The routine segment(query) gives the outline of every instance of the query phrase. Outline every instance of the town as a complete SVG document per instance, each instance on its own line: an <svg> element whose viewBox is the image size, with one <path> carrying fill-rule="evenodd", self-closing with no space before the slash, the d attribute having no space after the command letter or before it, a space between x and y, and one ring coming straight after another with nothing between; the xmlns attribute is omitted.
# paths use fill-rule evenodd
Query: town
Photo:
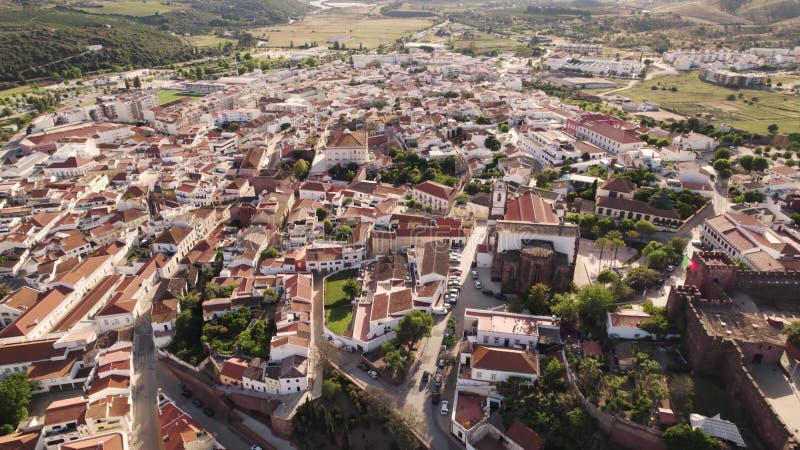
<svg viewBox="0 0 800 450"><path fill-rule="evenodd" d="M106 77L91 101L40 114L4 146L0 171L0 399L0 448L41 450L116 449L484 449L725 448L792 449L800 447L800 205L800 134L781 134L778 125L759 134L710 123L705 114L667 118L609 93L586 103L564 86L614 88L612 79L639 80L649 67L675 71L701 70L702 83L764 87L768 76L748 69L794 63L799 49L755 49L739 52L670 51L656 61L598 58L599 44L559 44L545 61L512 55L472 56L431 44L408 42L402 51L360 53L343 58L325 46L293 51L296 64L269 70L254 68L215 78L184 79L165 69L140 69Z"/></svg>

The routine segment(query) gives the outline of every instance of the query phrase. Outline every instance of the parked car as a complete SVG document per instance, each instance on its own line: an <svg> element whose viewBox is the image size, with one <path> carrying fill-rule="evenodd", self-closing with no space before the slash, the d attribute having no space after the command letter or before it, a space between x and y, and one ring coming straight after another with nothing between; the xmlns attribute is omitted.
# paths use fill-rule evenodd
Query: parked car
<svg viewBox="0 0 800 450"><path fill-rule="evenodd" d="M346 345L344 348L345 351L350 352L355 352L355 347L351 345Z"/></svg>
<svg viewBox="0 0 800 450"><path fill-rule="evenodd" d="M481 285L480 281L475 280L474 282L474 286L475 288L480 290L482 286Z"/></svg>
<svg viewBox="0 0 800 450"><path fill-rule="evenodd" d="M476 270L472 270L471 273L473 279L477 280L478 278L478 272Z"/></svg>
<svg viewBox="0 0 800 450"><path fill-rule="evenodd" d="M487 288L484 288L482 291L483 294L489 296L493 296L493 294L494 294L492 290Z"/></svg>
<svg viewBox="0 0 800 450"><path fill-rule="evenodd" d="M365 363L361 362L362 363L358 363L357 366L358 368L365 371L369 371L370 370L368 366Z"/></svg>
<svg viewBox="0 0 800 450"><path fill-rule="evenodd" d="M250 446L249 450L263 450L261 446L257 445L253 444L255 445Z"/></svg>
<svg viewBox="0 0 800 450"><path fill-rule="evenodd" d="M441 403L440 410L440 414L442 415L446 415L449 411L449 402L447 401L442 401Z"/></svg>
<svg viewBox="0 0 800 450"><path fill-rule="evenodd" d="M192 400L192 403L199 408L201 408L204 406L204 402L200 399L198 398L196 398Z"/></svg>
<svg viewBox="0 0 800 450"><path fill-rule="evenodd" d="M691 242L691 245L699 249L703 249L703 245L702 241L698 240L695 240Z"/></svg>
<svg viewBox="0 0 800 450"><path fill-rule="evenodd" d="M441 374L436 374L434 378L434 388L437 392L441 387L442 383L442 379L443 379Z"/></svg>
<svg viewBox="0 0 800 450"><path fill-rule="evenodd" d="M437 404L439 403L441 394L440 393L438 390L434 390L434 391L431 396L431 401L433 404Z"/></svg>
<svg viewBox="0 0 800 450"><path fill-rule="evenodd" d="M474 268L478 267L477 266L477 261L475 260L474 259L471 263L471 267Z"/></svg>
<svg viewBox="0 0 800 450"><path fill-rule="evenodd" d="M431 374L430 372L426 370L426 371L423 372L422 379L423 382L426 383L428 382Z"/></svg>
<svg viewBox="0 0 800 450"><path fill-rule="evenodd" d="M192 393L190 390L186 389L182 391L181 395L186 398L190 398L192 397Z"/></svg>
<svg viewBox="0 0 800 450"><path fill-rule="evenodd" d="M369 376L374 379L377 380L379 377L380 376L378 372L374 370L370 370L367 372L368 376Z"/></svg>
<svg viewBox="0 0 800 450"><path fill-rule="evenodd" d="M494 297L497 299L504 300L506 299L504 294L500 292L496 292L498 293L494 293Z"/></svg>
<svg viewBox="0 0 800 450"><path fill-rule="evenodd" d="M216 412L212 409L208 407L207 407L203 409L203 413L207 416L210 417L214 417L215 413Z"/></svg>
<svg viewBox="0 0 800 450"><path fill-rule="evenodd" d="M325 333L322 336L324 340L330 341L334 338L330 335L331 334Z"/></svg>

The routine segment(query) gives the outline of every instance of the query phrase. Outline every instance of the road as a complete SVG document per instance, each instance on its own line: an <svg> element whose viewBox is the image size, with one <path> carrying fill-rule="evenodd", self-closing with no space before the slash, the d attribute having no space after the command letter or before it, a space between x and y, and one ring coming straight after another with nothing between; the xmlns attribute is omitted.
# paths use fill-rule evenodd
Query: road
<svg viewBox="0 0 800 450"><path fill-rule="evenodd" d="M405 384L395 386L381 379L375 380L368 377L365 372L357 368L360 358L357 353L339 352L336 362L340 369L357 379L363 386L377 386L394 397L401 410L418 412L424 428L419 432L428 437L431 448L438 450L462 448L449 435L449 416L440 415L439 406L431 403L430 398L432 383L422 384L422 376L425 370L436 374L436 366L449 316L456 319L456 336L463 336L463 317L465 308L488 308L502 306L504 302L485 295L475 288L471 276L471 263L474 258L477 244L485 238L487 230L485 224L478 224L463 251L460 265L462 289L458 302L451 312L446 316L435 316L436 322L429 338L421 342L417 350L417 361L408 373ZM445 382L441 398L451 403L454 395L457 375L457 367L447 367L445 371ZM489 279L489 268L478 269L482 283L497 289ZM453 358L457 357L458 345L449 353Z"/></svg>
<svg viewBox="0 0 800 450"><path fill-rule="evenodd" d="M160 431L157 425L156 394L162 377L158 375L158 366L154 349L149 307L147 312L138 318L138 322L134 329L133 346L134 354L133 405L134 427L131 434L131 448L135 450L140 449L145 450L158 448L160 440Z"/></svg>
<svg viewBox="0 0 800 450"><path fill-rule="evenodd" d="M239 434L217 419L206 416L201 409L193 404L191 399L187 399L181 395L182 389L180 385L180 381L167 369L163 369L158 372L158 385L166 395L172 399L178 407L188 414L210 433L215 436L218 442L227 449L235 450L242 449L249 449L252 444L242 439ZM154 415L150 421L154 427L157 422L155 419L158 415ZM136 447L146 449L155 449L159 448L157 442L155 447ZM155 407L155 396L152 403Z"/></svg>

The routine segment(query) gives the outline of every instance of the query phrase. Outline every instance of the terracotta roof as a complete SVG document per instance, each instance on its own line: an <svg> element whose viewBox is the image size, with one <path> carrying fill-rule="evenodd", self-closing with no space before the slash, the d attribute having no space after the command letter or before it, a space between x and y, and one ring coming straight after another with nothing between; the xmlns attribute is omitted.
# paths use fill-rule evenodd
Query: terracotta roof
<svg viewBox="0 0 800 450"><path fill-rule="evenodd" d="M438 198L449 200L455 190L454 188L438 183L428 180L414 186L413 189L417 190Z"/></svg>
<svg viewBox="0 0 800 450"><path fill-rule="evenodd" d="M45 412L44 425L49 426L71 422L84 423L84 414L89 400L82 397L72 397L66 399L55 401L50 403Z"/></svg>
<svg viewBox="0 0 800 450"><path fill-rule="evenodd" d="M58 339L48 339L46 340L38 340L19 343L7 344L0 346L0 364L5 365L23 364L29 362L47 360L56 355L64 355L65 349L56 350L53 345Z"/></svg>
<svg viewBox="0 0 800 450"><path fill-rule="evenodd" d="M242 381L242 377L249 364L248 365L248 361L243 359L234 357L226 360L223 365L220 371L221 375L235 380Z"/></svg>
<svg viewBox="0 0 800 450"><path fill-rule="evenodd" d="M108 389L130 389L130 378L122 375L110 375L110 376L98 379L94 381L87 395L93 395Z"/></svg>
<svg viewBox="0 0 800 450"><path fill-rule="evenodd" d="M523 350L519 350L499 347L494 347L476 346L474 350L471 363L473 368L492 370L498 371L531 374L538 374L539 366L536 355Z"/></svg>
<svg viewBox="0 0 800 450"><path fill-rule="evenodd" d="M59 448L62 450L123 450L127 448L122 433L112 433L96 437L91 437L62 444Z"/></svg>
<svg viewBox="0 0 800 450"><path fill-rule="evenodd" d="M326 147L343 148L367 147L367 133L364 131L356 131L344 130L342 131L334 131L330 133L327 140Z"/></svg>
<svg viewBox="0 0 800 450"><path fill-rule="evenodd" d="M544 444L544 440L538 433L524 425L523 423L517 420L510 426L506 432L507 436L524 450L539 450L543 448Z"/></svg>
<svg viewBox="0 0 800 450"><path fill-rule="evenodd" d="M41 299L13 322L0 332L0 338L17 337L21 337L25 336L52 312L56 309L61 302L74 291L72 289L62 286L56 286L41 297Z"/></svg>
<svg viewBox="0 0 800 450"><path fill-rule="evenodd" d="M632 193L636 191L635 187L629 180L622 178L611 178L602 183L602 185L598 188L602 189L615 192L628 193Z"/></svg>
<svg viewBox="0 0 800 450"><path fill-rule="evenodd" d="M639 213L652 216L650 220L657 217L675 220L681 220L680 214L676 211L672 210L665 210L652 207L647 203L640 201L620 198L598 197L596 205L598 207L609 208L622 211L629 211L635 213Z"/></svg>
<svg viewBox="0 0 800 450"><path fill-rule="evenodd" d="M307 376L308 362L307 358L300 355L292 355L283 359L280 364L280 371L279 378L283 379L288 378L298 378Z"/></svg>
<svg viewBox="0 0 800 450"><path fill-rule="evenodd" d="M552 206L541 197L533 193L527 193L508 202L505 216L505 220L539 223L558 224L558 219L553 211Z"/></svg>
<svg viewBox="0 0 800 450"><path fill-rule="evenodd" d="M168 244L178 244L184 240L192 231L192 229L174 226L166 230L153 241L153 243Z"/></svg>
<svg viewBox="0 0 800 450"><path fill-rule="evenodd" d="M29 309L37 300L41 292L26 286L21 287L21 288L6 296L0 303L6 306L22 311Z"/></svg>
<svg viewBox="0 0 800 450"><path fill-rule="evenodd" d="M0 448L7 450L35 450L39 437L39 433L33 432L35 433L29 433L13 434L4 436L0 436Z"/></svg>

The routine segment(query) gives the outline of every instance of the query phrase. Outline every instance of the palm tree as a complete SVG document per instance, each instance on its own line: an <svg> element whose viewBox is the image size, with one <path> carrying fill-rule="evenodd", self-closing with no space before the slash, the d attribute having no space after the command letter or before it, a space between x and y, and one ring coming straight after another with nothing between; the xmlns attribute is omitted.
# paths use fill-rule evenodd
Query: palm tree
<svg viewBox="0 0 800 450"><path fill-rule="evenodd" d="M605 236L609 241L609 246L614 249L614 264L616 264L618 251L619 247L625 247L626 245L622 237L622 233L616 230L612 230Z"/></svg>
<svg viewBox="0 0 800 450"><path fill-rule="evenodd" d="M605 237L599 237L599 238L595 240L595 246L600 248L601 251L598 264L598 268L601 266L602 262L603 254L606 247L609 247L610 241Z"/></svg>

